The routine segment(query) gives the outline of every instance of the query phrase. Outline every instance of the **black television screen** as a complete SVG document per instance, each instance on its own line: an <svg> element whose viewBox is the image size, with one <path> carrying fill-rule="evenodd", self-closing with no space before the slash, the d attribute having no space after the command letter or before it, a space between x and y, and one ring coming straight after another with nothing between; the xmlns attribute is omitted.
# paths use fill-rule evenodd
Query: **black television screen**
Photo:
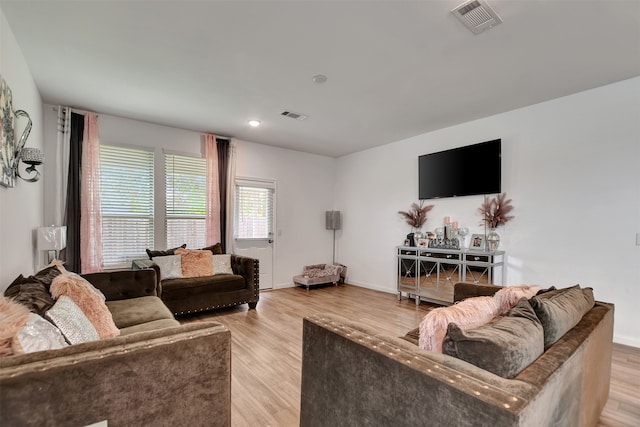
<svg viewBox="0 0 640 427"><path fill-rule="evenodd" d="M419 199L429 199L447 197L501 193L501 139L494 140L444 151L419 156Z"/></svg>

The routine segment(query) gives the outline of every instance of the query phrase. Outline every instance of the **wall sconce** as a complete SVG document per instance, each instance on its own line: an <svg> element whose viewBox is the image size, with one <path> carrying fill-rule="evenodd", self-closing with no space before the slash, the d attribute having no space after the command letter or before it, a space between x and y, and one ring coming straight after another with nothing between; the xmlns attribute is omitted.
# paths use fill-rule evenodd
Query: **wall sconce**
<svg viewBox="0 0 640 427"><path fill-rule="evenodd" d="M40 173L36 170L36 166L42 164L44 160L44 156L40 150L35 148L23 148L32 128L32 122L27 112L23 110L13 111L12 100L12 94L10 89L2 77L0 79L0 184L6 187L14 187L17 177L29 182L39 181ZM19 139L16 142L16 120L20 118L27 118L27 123ZM21 161L29 166L25 170L26 173L33 176L24 177L20 175L19 168Z"/></svg>
<svg viewBox="0 0 640 427"><path fill-rule="evenodd" d="M48 260L47 264L51 263L54 259L59 259L59 251L66 247L66 236L67 226L50 226L48 227L39 227L37 230L37 247L38 251L48 251Z"/></svg>

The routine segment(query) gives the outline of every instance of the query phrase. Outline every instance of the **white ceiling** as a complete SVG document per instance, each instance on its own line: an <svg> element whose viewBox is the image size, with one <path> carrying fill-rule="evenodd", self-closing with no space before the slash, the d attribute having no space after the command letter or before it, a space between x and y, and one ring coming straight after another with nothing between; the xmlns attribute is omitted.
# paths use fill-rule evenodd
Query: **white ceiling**
<svg viewBox="0 0 640 427"><path fill-rule="evenodd" d="M109 114L329 156L339 156L640 75L640 0L488 0L505 22L479 35L473 35L449 12L464 0L410 1L24 1L2 0L1 7L21 48L44 101ZM279 115L284 109L309 115L307 120L299 121ZM320 86L311 80L315 74L325 74L329 80ZM263 121L260 128L250 128L246 121L253 118Z"/></svg>

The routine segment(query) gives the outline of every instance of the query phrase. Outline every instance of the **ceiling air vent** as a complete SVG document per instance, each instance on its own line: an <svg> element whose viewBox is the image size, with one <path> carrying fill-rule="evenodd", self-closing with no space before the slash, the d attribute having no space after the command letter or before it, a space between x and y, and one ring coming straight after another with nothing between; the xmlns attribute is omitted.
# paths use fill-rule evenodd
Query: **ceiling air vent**
<svg viewBox="0 0 640 427"><path fill-rule="evenodd" d="M489 6L487 2L483 0L469 0L455 8L451 12L471 31L475 34L478 34L499 24L503 21L502 20L493 9Z"/></svg>
<svg viewBox="0 0 640 427"><path fill-rule="evenodd" d="M290 111L286 110L288 111L284 111L280 114L283 116L289 117L294 119L302 121L308 118L308 116L303 114L297 113Z"/></svg>

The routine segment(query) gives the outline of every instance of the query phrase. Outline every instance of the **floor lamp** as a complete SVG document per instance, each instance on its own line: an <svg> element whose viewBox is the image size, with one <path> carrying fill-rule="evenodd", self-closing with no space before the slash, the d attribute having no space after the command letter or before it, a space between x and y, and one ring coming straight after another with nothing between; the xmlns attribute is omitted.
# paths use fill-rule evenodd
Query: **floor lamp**
<svg viewBox="0 0 640 427"><path fill-rule="evenodd" d="M335 231L341 229L341 215L340 211L326 211L325 215L326 219L326 229L333 230L333 251L332 264L335 264Z"/></svg>

